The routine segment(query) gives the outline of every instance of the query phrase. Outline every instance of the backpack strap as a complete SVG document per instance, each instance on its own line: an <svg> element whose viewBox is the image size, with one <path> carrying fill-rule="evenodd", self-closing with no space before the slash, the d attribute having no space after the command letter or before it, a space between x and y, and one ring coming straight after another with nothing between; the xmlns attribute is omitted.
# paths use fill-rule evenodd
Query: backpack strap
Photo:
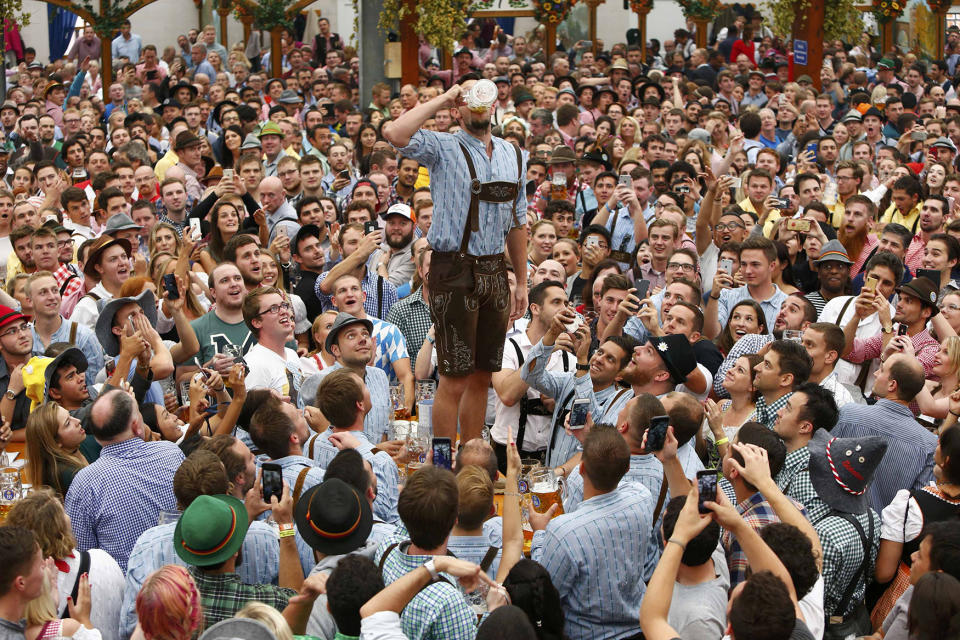
<svg viewBox="0 0 960 640"><path fill-rule="evenodd" d="M832 510L828 515L833 515L844 519L854 526L860 538L863 550L863 557L859 568L845 589L836 611L838 616L843 616L852 598L860 579L866 574L871 555L874 526L873 518L869 509L867 513L869 525L869 537L865 534L862 526L858 519L852 514Z"/></svg>
<svg viewBox="0 0 960 640"><path fill-rule="evenodd" d="M558 426L562 427L563 422L568 412L565 408L569 403L575 394L575 390L571 390L563 400L559 407L560 410L553 425L548 451L552 452L555 443Z"/></svg>
<svg viewBox="0 0 960 640"><path fill-rule="evenodd" d="M665 501L668 490L668 485L665 472L662 481L661 488L655 508L653 512L652 520L653 520L654 533L657 533L657 522Z"/></svg>
<svg viewBox="0 0 960 640"><path fill-rule="evenodd" d="M305 465L303 469L299 473L295 485L293 493L293 500L295 504L297 502L301 494L306 477L311 467Z"/></svg>

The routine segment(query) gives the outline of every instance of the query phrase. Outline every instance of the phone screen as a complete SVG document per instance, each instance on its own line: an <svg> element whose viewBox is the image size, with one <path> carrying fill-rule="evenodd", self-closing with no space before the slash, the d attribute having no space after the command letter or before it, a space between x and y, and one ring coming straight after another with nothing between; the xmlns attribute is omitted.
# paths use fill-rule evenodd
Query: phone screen
<svg viewBox="0 0 960 640"><path fill-rule="evenodd" d="M262 491L264 502L270 503L271 496L275 496L279 502L282 496L282 469L279 465L271 463L266 463L262 465L262 475L261 479Z"/></svg>
<svg viewBox="0 0 960 640"><path fill-rule="evenodd" d="M588 399L578 399L573 402L570 414L570 429L579 429L585 427L587 414L590 402Z"/></svg>
<svg viewBox="0 0 960 640"><path fill-rule="evenodd" d="M433 438L432 443L432 456L433 466L440 467L447 469L451 469L452 465L451 439L447 438Z"/></svg>
<svg viewBox="0 0 960 640"><path fill-rule="evenodd" d="M924 277L931 281L935 286L939 287L941 279L941 275L939 271L932 269L916 269L916 278Z"/></svg>
<svg viewBox="0 0 960 640"><path fill-rule="evenodd" d="M644 449L648 452L654 452L662 450L665 443L666 434L669 423L669 416L654 416L651 420L650 426L647 430L647 437Z"/></svg>
<svg viewBox="0 0 960 640"><path fill-rule="evenodd" d="M908 328L906 324L899 324L898 326L897 335L899 336L903 336L907 335Z"/></svg>
<svg viewBox="0 0 960 640"><path fill-rule="evenodd" d="M711 510L705 507L704 503L710 501L716 502L717 498L718 476L716 470L703 470L697 472L697 479L699 496L698 497L698 512L702 514L709 514Z"/></svg>

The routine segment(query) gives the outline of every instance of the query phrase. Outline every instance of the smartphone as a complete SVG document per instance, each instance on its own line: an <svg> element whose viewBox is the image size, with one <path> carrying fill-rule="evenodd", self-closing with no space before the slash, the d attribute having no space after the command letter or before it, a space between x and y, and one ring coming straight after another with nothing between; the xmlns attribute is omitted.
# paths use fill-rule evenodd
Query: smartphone
<svg viewBox="0 0 960 640"><path fill-rule="evenodd" d="M791 205L791 202L789 198L776 198L775 200L779 209L789 209Z"/></svg>
<svg viewBox="0 0 960 640"><path fill-rule="evenodd" d="M364 223L364 234L367 235L377 232L379 228L376 222L372 221L368 221Z"/></svg>
<svg viewBox="0 0 960 640"><path fill-rule="evenodd" d="M733 276L733 263L732 259L728 258L724 258L720 260L720 269L729 275Z"/></svg>
<svg viewBox="0 0 960 640"><path fill-rule="evenodd" d="M333 117L335 116L333 104L324 104L321 105L324 117Z"/></svg>
<svg viewBox="0 0 960 640"><path fill-rule="evenodd" d="M276 496L278 503L282 497L283 486L282 467L274 463L263 463L261 481L263 501L269 504L272 496Z"/></svg>
<svg viewBox="0 0 960 640"><path fill-rule="evenodd" d="M641 301L647 298L650 285L649 281L643 279L635 281L636 292L633 294Z"/></svg>
<svg viewBox="0 0 960 640"><path fill-rule="evenodd" d="M436 437L432 439L432 461L434 466L444 468L450 470L452 467L452 455L451 442L450 438L438 438Z"/></svg>
<svg viewBox="0 0 960 640"><path fill-rule="evenodd" d="M157 75L157 70L150 70L146 72L146 77L148 80L152 80L156 79Z"/></svg>
<svg viewBox="0 0 960 640"><path fill-rule="evenodd" d="M128 316L128 320L130 331L132 336L135 332L136 334L136 329L133 318L132 314Z"/></svg>
<svg viewBox="0 0 960 640"><path fill-rule="evenodd" d="M661 416L655 416L651 418L650 426L648 427L645 448L646 452L654 452L662 450L665 443L666 434L670 419L666 414Z"/></svg>
<svg viewBox="0 0 960 640"><path fill-rule="evenodd" d="M578 430L584 428L590 403L590 399L575 399L572 405L570 413L569 428L572 430Z"/></svg>
<svg viewBox="0 0 960 640"><path fill-rule="evenodd" d="M690 191L690 187L686 185L677 185L674 189L675 192L679 194L688 194Z"/></svg>
<svg viewBox="0 0 960 640"><path fill-rule="evenodd" d="M241 356L237 356L233 358L233 364L239 364L243 366L245 376L249 374L250 370L249 366Z"/></svg>
<svg viewBox="0 0 960 640"><path fill-rule="evenodd" d="M232 182L234 178L234 169L230 168L225 168L227 169L223 169L223 180L230 181Z"/></svg>
<svg viewBox="0 0 960 640"><path fill-rule="evenodd" d="M806 147L806 153L811 154L815 157L816 157L818 143L809 143Z"/></svg>
<svg viewBox="0 0 960 640"><path fill-rule="evenodd" d="M786 226L788 230L799 231L805 233L810 232L810 220L804 219L789 218L786 222Z"/></svg>
<svg viewBox="0 0 960 640"><path fill-rule="evenodd" d="M741 188L742 184L742 178L740 177L733 177L733 182L731 186L733 188Z"/></svg>
<svg viewBox="0 0 960 640"><path fill-rule="evenodd" d="M582 42L582 46L585 48L592 48L593 46L593 41L589 40L586 40Z"/></svg>
<svg viewBox="0 0 960 640"><path fill-rule="evenodd" d="M528 197L532 196L536 193L537 189L537 184L535 180L529 180L526 184L525 190Z"/></svg>
<svg viewBox="0 0 960 640"><path fill-rule="evenodd" d="M925 131L913 130L910 135L911 140L916 141L922 141L926 140L926 135Z"/></svg>
<svg viewBox="0 0 960 640"><path fill-rule="evenodd" d="M599 239L596 235L592 235L587 237L585 241L585 247L599 247Z"/></svg>
<svg viewBox="0 0 960 640"><path fill-rule="evenodd" d="M713 469L703 470L697 472L698 498L698 512L701 514L708 514L712 511L705 507L704 503L709 501L713 502L717 502L718 476L717 471Z"/></svg>
<svg viewBox="0 0 960 640"><path fill-rule="evenodd" d="M950 196L946 196L946 198L948 202L948 209L947 214L951 213L954 209L955 204L955 200L954 197Z"/></svg>
<svg viewBox="0 0 960 640"><path fill-rule="evenodd" d="M338 173L338 178L341 179L350 179L350 171L348 170L343 170Z"/></svg>
<svg viewBox="0 0 960 640"><path fill-rule="evenodd" d="M619 176L618 185L632 188L632 179L629 174L622 174Z"/></svg>
<svg viewBox="0 0 960 640"><path fill-rule="evenodd" d="M906 336L908 328L906 324L902 323L898 325L897 334L899 336Z"/></svg>
<svg viewBox="0 0 960 640"><path fill-rule="evenodd" d="M876 275L872 274L865 277L864 283L863 290L868 292L872 294L876 292L877 287L879 279Z"/></svg>
<svg viewBox="0 0 960 640"><path fill-rule="evenodd" d="M191 236L194 241L199 240L202 234L200 223L200 220L197 218L189 218L189 224L191 231Z"/></svg>
<svg viewBox="0 0 960 640"><path fill-rule="evenodd" d="M285 226L282 226L277 228L277 234L278 236L289 237L288 234L287 230Z"/></svg>
<svg viewBox="0 0 960 640"><path fill-rule="evenodd" d="M163 277L163 284L168 294L168 300L177 300L180 296L175 274L165 274Z"/></svg>
<svg viewBox="0 0 960 640"><path fill-rule="evenodd" d="M916 277L924 277L931 281L935 285L938 289L941 281L941 275L939 271L932 269L916 269Z"/></svg>
<svg viewBox="0 0 960 640"><path fill-rule="evenodd" d="M937 159L938 157L938 148L934 147L932 147L928 149L927 153L929 157L933 159Z"/></svg>

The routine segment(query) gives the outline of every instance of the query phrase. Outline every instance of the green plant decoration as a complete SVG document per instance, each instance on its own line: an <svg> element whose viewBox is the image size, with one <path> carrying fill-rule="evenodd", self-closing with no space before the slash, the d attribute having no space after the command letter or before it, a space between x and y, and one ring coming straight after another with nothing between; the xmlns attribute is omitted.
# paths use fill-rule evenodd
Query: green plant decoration
<svg viewBox="0 0 960 640"><path fill-rule="evenodd" d="M417 20L414 26L414 31L432 46L445 49L450 47L460 39L466 31L466 18L473 0L420 0L416 5ZM409 13L407 6L403 0L384 0L378 23L379 30L383 33L398 32L400 23Z"/></svg>
<svg viewBox="0 0 960 640"><path fill-rule="evenodd" d="M269 31L275 28L282 27L293 29L293 21L288 17L286 12L291 2L283 0L259 0L253 7L254 28Z"/></svg>
<svg viewBox="0 0 960 640"><path fill-rule="evenodd" d="M719 0L677 0L685 17L693 19L712 20L723 10L725 5Z"/></svg>
<svg viewBox="0 0 960 640"><path fill-rule="evenodd" d="M858 9L854 0L831 0L825 7L824 26L824 40L831 40L838 39L850 42L856 40L864 28L862 16L862 12ZM803 22L812 6L810 0L767 0L765 7L772 16L772 28L775 33L782 36L789 36L792 32L795 20L799 14Z"/></svg>

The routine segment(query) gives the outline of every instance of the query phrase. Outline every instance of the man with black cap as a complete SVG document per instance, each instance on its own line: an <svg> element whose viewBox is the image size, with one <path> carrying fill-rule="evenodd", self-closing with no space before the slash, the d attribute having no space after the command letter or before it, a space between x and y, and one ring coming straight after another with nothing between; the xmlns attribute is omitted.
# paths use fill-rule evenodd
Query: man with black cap
<svg viewBox="0 0 960 640"><path fill-rule="evenodd" d="M645 393L661 397L672 391L677 390L689 393L684 385L688 378L698 372L695 353L686 336L678 335L650 336L647 342L634 348L629 362L621 374L621 381L630 385L634 396Z"/></svg>
<svg viewBox="0 0 960 640"><path fill-rule="evenodd" d="M894 316L891 320L889 305L886 299L880 292L863 289L855 302L855 314L844 328L846 347L843 358L853 363L860 363L876 358L887 360L891 355L901 352L912 357L921 364L925 375L931 377L935 357L940 348L939 342L930 335L927 324L930 319L939 313L936 285L924 277L918 277L896 289L899 296ZM861 320L877 312L881 322L881 333L867 338L856 338L856 332ZM896 336L894 327L897 323Z"/></svg>
<svg viewBox="0 0 960 640"><path fill-rule="evenodd" d="M873 575L876 556L879 550L881 519L868 500L867 491L873 489L871 482L877 471L884 473L880 466L889 445L882 437L844 437L835 430L831 433L821 429L816 432L808 445L810 451L809 468L810 480L817 494L831 510L828 514L812 521L822 544L824 588L824 609L829 637L849 637L869 634L872 628L868 611L862 603Z"/></svg>
<svg viewBox="0 0 960 640"><path fill-rule="evenodd" d="M847 404L841 409L837 425L831 432L834 436L850 438L868 436L881 436L890 448L881 464L880 474L869 490L869 504L878 513L891 502L898 491L905 488L918 490L934 480L934 452L938 443L937 437L914 420L910 406L924 386L924 373L920 363L907 352L901 353L894 351L884 356L882 366L877 373L872 393L877 400L874 405ZM898 336L892 340L895 347L909 346L910 342L905 336Z"/></svg>
<svg viewBox="0 0 960 640"><path fill-rule="evenodd" d="M871 107L863 114L863 123L865 134L865 140L873 146L874 154L883 146L895 146L896 142L883 134L884 113L875 107Z"/></svg>

